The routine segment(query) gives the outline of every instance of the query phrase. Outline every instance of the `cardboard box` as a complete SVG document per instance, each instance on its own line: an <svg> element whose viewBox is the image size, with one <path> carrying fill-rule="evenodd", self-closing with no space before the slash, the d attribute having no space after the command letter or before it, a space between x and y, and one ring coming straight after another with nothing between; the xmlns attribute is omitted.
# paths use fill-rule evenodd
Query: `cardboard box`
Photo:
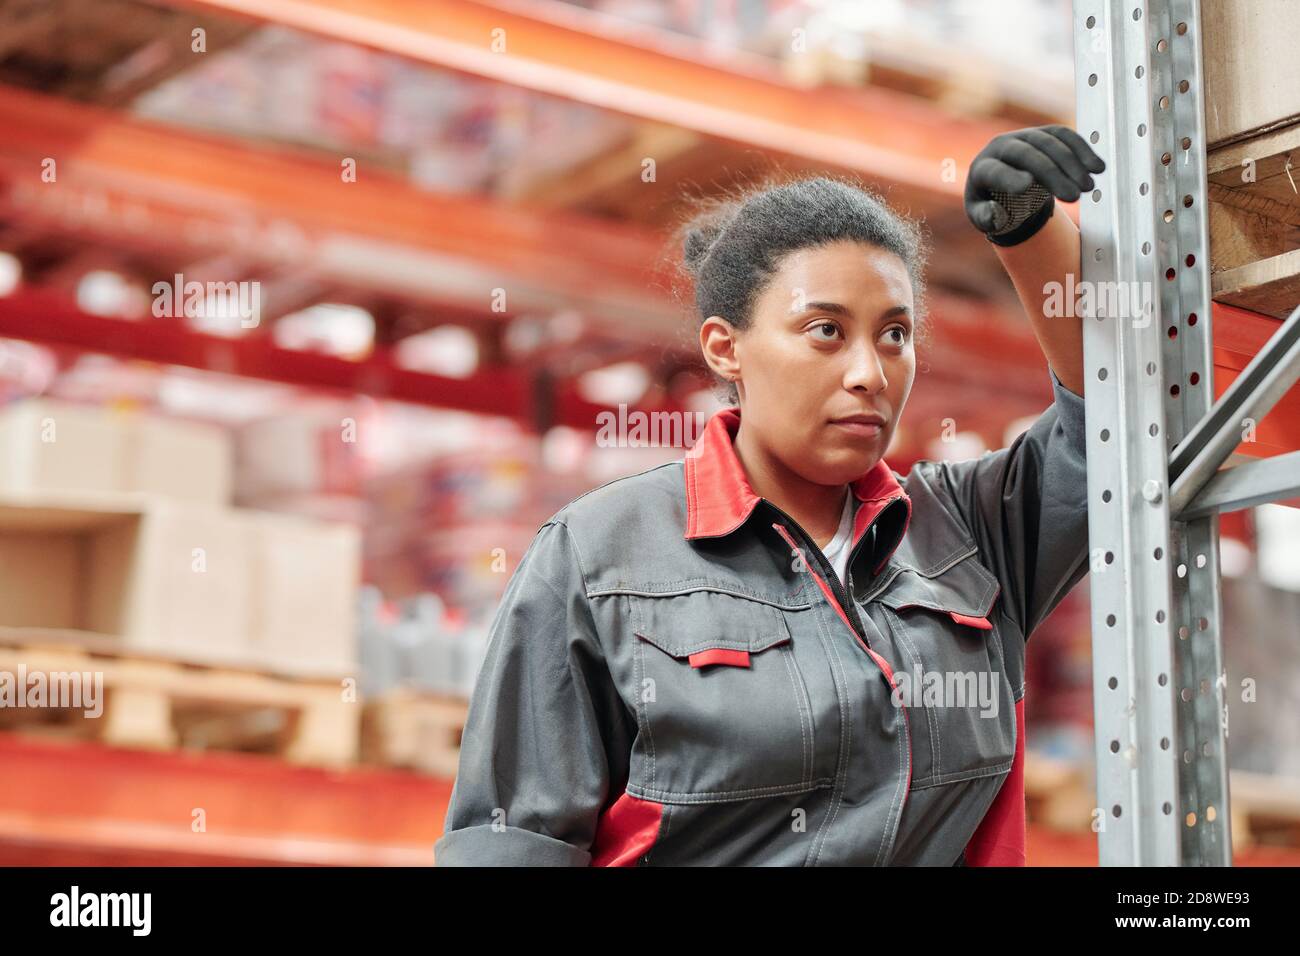
<svg viewBox="0 0 1300 956"><path fill-rule="evenodd" d="M0 492L47 493L149 493L177 500L210 505L225 505L230 499L232 456L229 438L221 427L181 421L144 413L120 411L42 399L28 399L0 409Z"/></svg>
<svg viewBox="0 0 1300 956"><path fill-rule="evenodd" d="M49 492L119 492L125 490L124 479L125 428L119 416L97 408L37 400L26 400L0 409L0 491Z"/></svg>
<svg viewBox="0 0 1300 956"><path fill-rule="evenodd" d="M233 465L231 440L222 427L177 420L151 415L131 415L124 418L127 444L123 462L124 472L122 483L125 490L155 494L176 500L216 506L230 503Z"/></svg>
<svg viewBox="0 0 1300 956"><path fill-rule="evenodd" d="M131 576L124 591L123 634L132 645L183 655L191 659L246 664L257 664L249 628L255 584L252 575L250 543L245 519L232 509L198 506L153 499L144 515L134 543L101 536L94 562L131 561Z"/></svg>
<svg viewBox="0 0 1300 956"><path fill-rule="evenodd" d="M246 665L255 663L248 644L252 586L246 528L233 512L144 499L55 496L25 497L0 500L0 627L81 631L119 641L123 648L178 656L197 661Z"/></svg>
<svg viewBox="0 0 1300 956"><path fill-rule="evenodd" d="M270 668L297 676L356 676L358 668L357 595L360 584L360 533L354 526L321 522L297 516L242 511L247 529L254 600L251 611L250 642L252 653Z"/></svg>
<svg viewBox="0 0 1300 956"><path fill-rule="evenodd" d="M1232 142L1269 129L1300 122L1300 59L1295 55L1300 46L1300 20L1293 0L1205 0L1201 8L1207 142L1211 146Z"/></svg>

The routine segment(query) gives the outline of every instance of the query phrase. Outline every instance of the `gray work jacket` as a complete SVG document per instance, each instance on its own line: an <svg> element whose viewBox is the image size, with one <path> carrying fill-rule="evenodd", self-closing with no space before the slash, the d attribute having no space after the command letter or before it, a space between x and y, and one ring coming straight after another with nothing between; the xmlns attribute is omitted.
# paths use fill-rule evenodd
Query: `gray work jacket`
<svg viewBox="0 0 1300 956"><path fill-rule="evenodd" d="M919 461L904 478L883 461L850 485L858 503L846 588L809 536L784 512L752 491L732 445L739 409L720 410L684 459L607 483L570 502L539 530L506 587L468 710L458 772L435 858L436 865L1024 865L1023 708L1026 638L1088 570L1084 402L1049 372L1056 401L1008 447L962 462Z"/></svg>

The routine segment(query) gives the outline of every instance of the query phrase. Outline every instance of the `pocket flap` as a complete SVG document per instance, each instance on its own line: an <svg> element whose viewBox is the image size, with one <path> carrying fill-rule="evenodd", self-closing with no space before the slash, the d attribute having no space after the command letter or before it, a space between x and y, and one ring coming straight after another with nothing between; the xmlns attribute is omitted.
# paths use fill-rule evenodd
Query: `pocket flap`
<svg viewBox="0 0 1300 956"><path fill-rule="evenodd" d="M901 568L896 576L874 599L895 610L911 607L921 607L948 614L954 621L983 630L993 629L988 616L1001 588L996 576L972 556L959 561L938 575L927 577L909 568Z"/></svg>
<svg viewBox="0 0 1300 956"><path fill-rule="evenodd" d="M675 658L686 658L695 667L716 664L749 667L749 656L790 641L791 635L782 613L772 606L711 592L696 592L661 598L633 598L634 634Z"/></svg>

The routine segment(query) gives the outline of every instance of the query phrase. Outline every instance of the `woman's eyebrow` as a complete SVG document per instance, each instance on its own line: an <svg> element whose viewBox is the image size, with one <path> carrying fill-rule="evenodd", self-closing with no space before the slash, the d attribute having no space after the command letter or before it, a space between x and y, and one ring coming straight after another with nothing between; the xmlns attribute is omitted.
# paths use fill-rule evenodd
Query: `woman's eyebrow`
<svg viewBox="0 0 1300 956"><path fill-rule="evenodd" d="M827 312L847 318L853 318L853 313L849 308L839 303L819 301L810 301L805 303L804 312L815 311ZM911 310L908 306L900 304L888 309L879 316L879 321L884 321L901 315L911 318Z"/></svg>
<svg viewBox="0 0 1300 956"><path fill-rule="evenodd" d="M851 310L839 303L834 302L812 301L804 303L804 311L822 311L851 318L852 314Z"/></svg>

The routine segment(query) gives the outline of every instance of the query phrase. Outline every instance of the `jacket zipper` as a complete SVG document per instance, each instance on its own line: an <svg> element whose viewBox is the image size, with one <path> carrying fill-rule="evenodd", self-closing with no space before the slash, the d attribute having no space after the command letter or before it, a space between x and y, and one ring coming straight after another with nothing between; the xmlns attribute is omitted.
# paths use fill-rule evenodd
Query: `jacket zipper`
<svg viewBox="0 0 1300 956"><path fill-rule="evenodd" d="M822 571L822 578L827 584L849 623L849 629L866 650L870 653L871 643L866 638L866 628L862 626L862 620L840 581L839 577L820 549L794 519L771 502L767 502L776 513L789 522L805 546L805 550L818 565ZM849 553L849 566L851 566L868 535L865 531Z"/></svg>
<svg viewBox="0 0 1300 956"><path fill-rule="evenodd" d="M824 578L848 619L855 634L864 645L869 648L869 642L855 607L842 583L820 550L797 522L777 506L768 501L770 507L789 522L811 553L818 558ZM864 532L851 551L846 566L851 582L851 568L861 547L870 538L875 539L869 532L884 512L884 508L873 521Z"/></svg>
<svg viewBox="0 0 1300 956"><path fill-rule="evenodd" d="M878 667L892 694L898 689L892 670L885 659L871 649L864 635L864 630L854 608L845 595L845 603L840 606L841 614L859 644ZM905 745L907 754L907 777L904 786L902 806L899 811L900 819L911 789L912 765L910 722L906 707L902 707ZM818 556L824 573L829 565L819 548L812 544L811 540L799 525L779 507L767 502L776 512L789 521L801 539L810 545L813 553ZM830 567L829 583L823 582L830 590L834 600L839 601L844 592L833 569ZM795 548L794 541L783 524L774 525L790 545ZM866 535L865 530L863 536L851 551L848 564L851 565ZM810 564L809 570L818 575Z"/></svg>

